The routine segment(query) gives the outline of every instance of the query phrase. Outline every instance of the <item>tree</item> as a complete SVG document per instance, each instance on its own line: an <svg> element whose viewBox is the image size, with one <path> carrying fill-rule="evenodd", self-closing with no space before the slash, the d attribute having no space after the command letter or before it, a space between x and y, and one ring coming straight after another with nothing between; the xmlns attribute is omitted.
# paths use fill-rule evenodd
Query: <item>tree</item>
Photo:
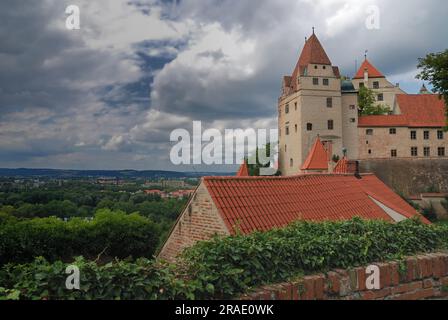
<svg viewBox="0 0 448 320"><path fill-rule="evenodd" d="M375 96L373 91L365 87L360 87L358 95L359 107L362 115L382 115L388 114L392 111L389 106L382 104L375 104Z"/></svg>
<svg viewBox="0 0 448 320"><path fill-rule="evenodd" d="M422 71L417 75L417 79L428 81L433 87L433 91L437 93L444 98L445 103L446 107L447 123L445 130L448 130L448 48L444 52L436 53L432 53L428 54L425 58L419 58L419 62L418 67Z"/></svg>
<svg viewBox="0 0 448 320"><path fill-rule="evenodd" d="M263 168L269 168L271 164L270 161L268 164L264 165L260 164L260 155L263 155L268 158L271 159L271 143L269 143L264 147L260 149L258 146L254 154L245 159L249 163L248 166L249 175L252 176L260 176L260 169ZM278 172L277 175L279 174Z"/></svg>

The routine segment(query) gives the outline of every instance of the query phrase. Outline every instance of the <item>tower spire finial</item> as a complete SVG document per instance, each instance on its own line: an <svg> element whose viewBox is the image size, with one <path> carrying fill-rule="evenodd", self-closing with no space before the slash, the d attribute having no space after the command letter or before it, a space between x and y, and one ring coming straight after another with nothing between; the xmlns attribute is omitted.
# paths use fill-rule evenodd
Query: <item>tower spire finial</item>
<svg viewBox="0 0 448 320"><path fill-rule="evenodd" d="M367 58L368 50L365 50L365 54L364 57L365 55L365 60L367 60Z"/></svg>
<svg viewBox="0 0 448 320"><path fill-rule="evenodd" d="M315 27L313 25L312 30L313 36L315 33Z"/></svg>

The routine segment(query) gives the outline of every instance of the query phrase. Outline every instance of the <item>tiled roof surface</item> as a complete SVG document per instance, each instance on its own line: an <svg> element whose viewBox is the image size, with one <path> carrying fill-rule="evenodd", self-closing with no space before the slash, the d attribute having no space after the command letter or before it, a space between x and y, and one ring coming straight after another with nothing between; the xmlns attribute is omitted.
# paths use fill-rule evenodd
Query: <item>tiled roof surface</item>
<svg viewBox="0 0 448 320"><path fill-rule="evenodd" d="M248 177L249 175L248 167L246 161L244 161L242 165L240 167L236 175L238 177Z"/></svg>
<svg viewBox="0 0 448 320"><path fill-rule="evenodd" d="M373 115L369 116L359 116L358 126L361 127L408 127L408 122L407 118L403 115Z"/></svg>
<svg viewBox="0 0 448 320"><path fill-rule="evenodd" d="M358 70L355 76L354 75L354 79L363 79L364 77L364 72L366 68L367 70L370 79L371 78L384 78L384 75L377 69L366 59Z"/></svg>
<svg viewBox="0 0 448 320"><path fill-rule="evenodd" d="M397 103L401 111L401 115L385 115L363 116L359 117L358 127L443 127L446 125L444 101L435 94L418 94L414 95L400 94L397 97Z"/></svg>
<svg viewBox="0 0 448 320"><path fill-rule="evenodd" d="M315 142L309 153L307 158L301 168L301 170L328 170L328 154L323 145L319 137L318 137Z"/></svg>
<svg viewBox="0 0 448 320"><path fill-rule="evenodd" d="M245 178L229 177L205 177L203 181L219 211L230 232L234 233L238 230L245 234L257 231L264 231L279 227L283 227L297 220L319 221L336 220L346 220L356 217L389 221L393 221L369 196L374 198L408 217L419 215L415 210L373 175L364 175L359 179L352 175L341 175L316 174L312 175L301 175L290 177L249 177Z"/></svg>
<svg viewBox="0 0 448 320"><path fill-rule="evenodd" d="M442 127L446 125L445 112L445 105L443 100L439 98L439 95L435 94L425 94L409 95L401 94L397 96L397 102L402 113L408 120L410 127Z"/></svg>
<svg viewBox="0 0 448 320"><path fill-rule="evenodd" d="M333 171L333 173L344 174L348 173L349 166L349 162L347 158L345 157L343 157L343 158L339 160L335 167Z"/></svg>

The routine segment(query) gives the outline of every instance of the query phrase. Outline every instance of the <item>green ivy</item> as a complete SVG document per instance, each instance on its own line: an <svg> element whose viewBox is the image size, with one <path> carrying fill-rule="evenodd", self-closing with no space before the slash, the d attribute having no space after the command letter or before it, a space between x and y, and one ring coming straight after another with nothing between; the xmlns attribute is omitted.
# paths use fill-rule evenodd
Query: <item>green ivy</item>
<svg viewBox="0 0 448 320"><path fill-rule="evenodd" d="M399 260L405 256L448 248L448 227L444 226L425 225L416 220L409 220L395 224L378 221L366 221L356 219L345 222L310 223L304 222L295 224L286 228L262 233L255 233L247 236L239 235L202 242L187 250L176 265L153 260L141 259L134 262L117 260L102 266L79 257L72 264L79 266L81 278L81 289L77 291L70 291L65 288L67 263L58 261L53 263L41 258L26 264L9 264L0 269L0 297L8 299L105 299L109 300L122 299L204 299L233 298L261 285L286 281L310 273L323 272L337 268L345 268L366 265L373 262Z"/></svg>

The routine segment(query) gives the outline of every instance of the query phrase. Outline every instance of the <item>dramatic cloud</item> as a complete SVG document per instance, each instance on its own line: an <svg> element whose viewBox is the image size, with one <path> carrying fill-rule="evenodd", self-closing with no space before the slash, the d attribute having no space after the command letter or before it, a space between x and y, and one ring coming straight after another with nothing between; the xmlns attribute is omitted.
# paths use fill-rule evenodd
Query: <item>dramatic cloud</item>
<svg viewBox="0 0 448 320"><path fill-rule="evenodd" d="M417 59L427 53L444 50L448 41L445 18L448 14L448 5L442 1L432 0L424 2L413 0L404 2L379 0L258 0L174 0L170 1L154 0L79 1L44 0L31 4L23 0L11 0L0 3L0 18L3 26L0 30L0 166L21 167L176 169L194 170L189 167L176 168L169 163L170 132L177 128L191 129L193 120L202 120L204 128L276 128L276 106L282 76L291 73L306 36L310 35L313 25L332 61L346 75L353 75L356 63L360 65L365 49L375 65L408 92L415 92L421 84L415 80ZM70 31L65 28L65 9L71 3L81 8L81 30ZM380 30L368 30L365 25L372 5L380 9ZM215 167L194 169L229 170Z"/></svg>

